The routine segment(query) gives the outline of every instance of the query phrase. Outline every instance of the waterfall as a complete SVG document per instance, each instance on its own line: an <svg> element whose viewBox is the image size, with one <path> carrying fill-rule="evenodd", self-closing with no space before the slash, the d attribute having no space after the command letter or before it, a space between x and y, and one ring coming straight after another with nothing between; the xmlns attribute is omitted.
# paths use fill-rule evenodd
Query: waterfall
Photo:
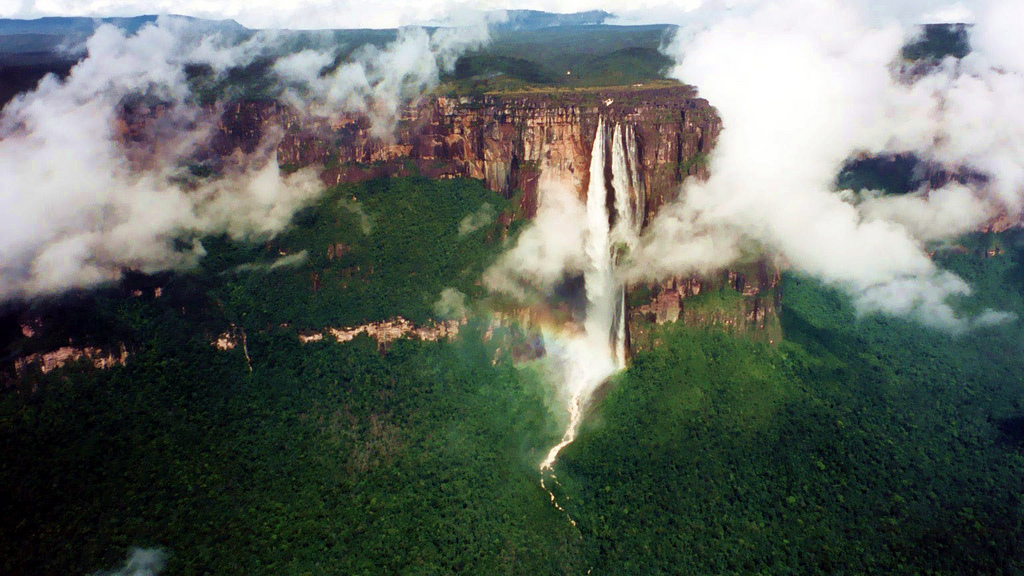
<svg viewBox="0 0 1024 576"><path fill-rule="evenodd" d="M627 159L630 172L631 193L633 201L633 217L632 224L637 238L643 226L646 213L646 195L641 178L641 170L638 157L638 144L633 126L628 126L624 136L625 140Z"/></svg>
<svg viewBox="0 0 1024 576"><path fill-rule="evenodd" d="M643 219L643 208L637 163L637 150L635 136L631 126L624 131L620 124L616 124L613 135L611 163L615 213L615 224L611 234L612 242L610 260L613 270L637 243ZM619 281L614 292L616 299L616 308L613 319L614 331L612 337L616 362L619 368L625 367L627 342L626 323L625 284Z"/></svg>
<svg viewBox="0 0 1024 576"><path fill-rule="evenodd" d="M587 266L584 272L584 287L587 301L583 333L566 339L549 336L545 338L551 354L559 360L564 372L562 380L568 399L569 423L560 442L550 449L541 466L541 470L550 472L560 451L575 440L589 396L610 376L626 366L626 322L625 285L615 269L636 245L643 222L645 204L639 168L636 137L632 127L614 126L611 138L611 156L608 158L608 132L602 117L598 123L590 160L590 176L587 190L585 250ZM611 184L613 215L608 210L609 186L604 173L610 164L612 179Z"/></svg>
<svg viewBox="0 0 1024 576"><path fill-rule="evenodd" d="M613 136L611 165L613 181L615 216L615 224L611 234L612 242L611 262L614 269L637 246L645 214L646 202L641 180L636 135L631 125L624 129L617 123ZM620 368L625 367L627 346L626 323L626 285L620 281L617 285L617 305L614 319L615 333L613 339L616 361Z"/></svg>
<svg viewBox="0 0 1024 576"><path fill-rule="evenodd" d="M585 250L588 262L584 275L587 304L584 328L585 336L598 349L612 346L612 330L616 305L613 272L610 216L607 205L608 190L605 175L607 141L603 118L598 125L591 157L589 182L586 207L587 227Z"/></svg>

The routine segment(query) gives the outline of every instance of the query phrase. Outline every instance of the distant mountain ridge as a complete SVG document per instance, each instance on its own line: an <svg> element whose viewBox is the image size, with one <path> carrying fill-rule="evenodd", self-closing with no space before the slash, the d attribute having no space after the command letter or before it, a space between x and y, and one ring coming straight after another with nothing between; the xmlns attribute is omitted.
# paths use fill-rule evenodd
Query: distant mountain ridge
<svg viewBox="0 0 1024 576"><path fill-rule="evenodd" d="M102 24L111 24L129 33L134 33L143 26L157 21L160 15L141 15L130 17L45 17L34 19L0 19L0 36L26 34L67 35L90 34ZM244 26L233 20L212 20L187 16L171 15L211 29L228 29L236 31L247 30Z"/></svg>
<svg viewBox="0 0 1024 576"><path fill-rule="evenodd" d="M160 16L152 14L127 17L67 17L57 16L28 19L0 18L0 36L29 34L40 35L89 35L102 24L111 24L129 33L134 33L144 25L155 22ZM597 10L572 13L555 13L533 10L507 10L505 21L495 24L493 29L501 31L523 31L565 26L582 26L603 24L614 15L608 12ZM207 26L211 29L237 31L251 30L232 19L216 20L178 15L169 15L173 17L188 20L197 25Z"/></svg>
<svg viewBox="0 0 1024 576"><path fill-rule="evenodd" d="M532 10L507 10L507 20L494 26L494 30L505 31L514 31L535 30L563 26L582 26L603 24L615 15L605 11L597 10L573 13L554 13Z"/></svg>

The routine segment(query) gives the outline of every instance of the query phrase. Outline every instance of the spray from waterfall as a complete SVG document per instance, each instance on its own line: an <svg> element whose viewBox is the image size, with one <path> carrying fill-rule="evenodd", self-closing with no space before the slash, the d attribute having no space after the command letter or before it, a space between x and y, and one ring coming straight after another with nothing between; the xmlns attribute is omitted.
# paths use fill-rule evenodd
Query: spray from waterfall
<svg viewBox="0 0 1024 576"><path fill-rule="evenodd" d="M627 329L626 324L625 285L617 270L638 240L645 209L645 200L640 179L636 136L631 126L615 125L611 135L610 159L608 130L602 117L598 123L590 161L590 174L586 204L586 232L584 236L584 250L587 260L584 276L586 307L582 333L557 337L552 333L544 334L548 350L562 369L561 384L567 399L569 422L560 442L551 448L540 466L542 487L547 491L555 507L564 511L545 482L547 477L558 482L553 473L554 464L560 452L575 440L584 415L586 405L595 390L613 374L626 366ZM611 183L606 180L606 170L610 166ZM609 200L614 210L609 212Z"/></svg>

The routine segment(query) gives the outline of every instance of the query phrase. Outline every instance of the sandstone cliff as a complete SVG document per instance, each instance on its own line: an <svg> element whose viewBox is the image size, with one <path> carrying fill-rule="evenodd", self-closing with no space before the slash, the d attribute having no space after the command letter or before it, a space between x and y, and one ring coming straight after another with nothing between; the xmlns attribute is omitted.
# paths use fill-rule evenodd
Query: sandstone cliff
<svg viewBox="0 0 1024 576"><path fill-rule="evenodd" d="M404 110L393 140L372 137L368 120L358 115L340 115L330 118L305 117L280 104L267 102L240 102L229 105L224 111L215 142L217 154L254 150L263 135L278 128L285 132L278 148L278 161L286 168L322 165L322 179L329 185L418 172L432 178L468 177L483 180L488 188L509 198L519 192L520 214L528 218L537 213L539 173L554 173L556 179L571 183L583 198L589 182L590 155L598 122L630 124L636 134L641 183L646 201L644 220L648 223L662 205L675 199L686 176L707 177L705 161L722 127L715 110L688 86L614 88L591 91L452 97L438 96ZM662 283L632 289L630 327L642 342L643 322L683 321L692 325L717 324L739 331L755 333L769 341L778 341L778 271L763 262L752 269L725 271L720 278L672 278ZM736 298L708 298L709 293L722 290L735 292Z"/></svg>
<svg viewBox="0 0 1024 576"><path fill-rule="evenodd" d="M404 110L396 133L391 141L372 137L367 119L354 115L340 115L330 118L301 117L296 111L274 102L239 102L226 106L213 145L218 154L226 155L237 148L245 152L254 150L264 134L276 127L285 131L278 149L278 161L287 168L322 164L322 179L328 185L410 173L413 169L431 178L469 177L484 180L488 188L509 198L521 190L520 207L527 218L536 213L538 177L541 171L554 171L583 194L588 181L589 156L599 118L633 125L637 135L649 216L675 196L685 176L705 174L704 160L722 126L713 108L686 86L619 88L589 91L470 97L434 97Z"/></svg>
<svg viewBox="0 0 1024 576"><path fill-rule="evenodd" d="M771 344L778 343L782 337L779 315L781 308L781 271L772 262L762 261L736 266L711 277L673 277L660 282L632 287L629 297L632 304L628 318L632 349L641 349L651 345L649 334L652 325L679 321L691 326L717 326L734 333L744 333Z"/></svg>

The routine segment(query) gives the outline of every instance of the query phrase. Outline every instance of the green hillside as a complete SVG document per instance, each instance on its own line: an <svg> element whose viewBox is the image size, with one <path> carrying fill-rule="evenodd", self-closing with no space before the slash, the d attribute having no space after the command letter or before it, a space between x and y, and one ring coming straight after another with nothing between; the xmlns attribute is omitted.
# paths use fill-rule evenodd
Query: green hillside
<svg viewBox="0 0 1024 576"><path fill-rule="evenodd" d="M8 360L49 342L128 347L128 365L102 371L80 364L45 374L8 375L0 409L0 574L84 573L120 565L130 546L157 547L170 553L166 574L657 574L1012 573L1022 570L1024 371L1019 367L1024 328L1020 320L956 338L890 317L857 318L844 295L805 278L788 275L783 282L784 342L774 347L710 328L663 325L654 336L661 344L637 355L587 417L581 436L558 460L556 494L575 524L553 507L539 484L538 462L559 436L564 419L537 362L513 364L502 335L486 338L488 316L473 316L454 342L397 341L383 352L373 340L298 342L302 329L402 316L424 321L443 287L467 293L470 308L481 310L480 270L503 249L501 215L509 206L475 181L406 178L339 187L296 216L291 228L274 241L247 243L203 238L209 254L198 271L152 277L133 274L120 286L67 296L60 301L7 310L1 322ZM1024 316L1024 251L1017 235L971 237L942 260L978 288L968 308L996 305ZM27 313L57 327L25 339L17 326ZM220 352L211 343L222 331L245 335L245 346ZM983 257L997 243L1002 254Z"/></svg>

